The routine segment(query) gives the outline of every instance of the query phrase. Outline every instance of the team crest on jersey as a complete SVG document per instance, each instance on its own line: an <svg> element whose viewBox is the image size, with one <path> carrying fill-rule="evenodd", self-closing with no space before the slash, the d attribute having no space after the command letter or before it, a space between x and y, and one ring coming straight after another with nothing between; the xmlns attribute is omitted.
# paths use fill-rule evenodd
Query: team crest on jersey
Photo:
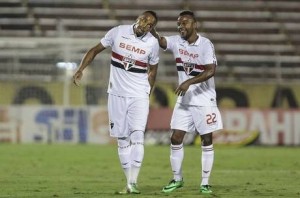
<svg viewBox="0 0 300 198"><path fill-rule="evenodd" d="M125 70L128 70L135 65L135 60L131 58L133 57L129 56L127 57L123 57L123 63Z"/></svg>
<svg viewBox="0 0 300 198"><path fill-rule="evenodd" d="M184 62L183 65L184 70L187 75L188 75L192 72L195 67L195 64L190 62Z"/></svg>

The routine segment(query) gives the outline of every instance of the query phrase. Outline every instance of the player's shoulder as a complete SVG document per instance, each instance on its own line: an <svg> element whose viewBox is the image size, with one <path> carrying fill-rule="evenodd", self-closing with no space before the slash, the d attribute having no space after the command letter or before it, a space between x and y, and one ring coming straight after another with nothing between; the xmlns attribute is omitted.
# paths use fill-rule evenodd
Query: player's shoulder
<svg viewBox="0 0 300 198"><path fill-rule="evenodd" d="M200 37L200 42L204 43L205 44L212 44L212 41L208 38L205 36L199 35Z"/></svg>
<svg viewBox="0 0 300 198"><path fill-rule="evenodd" d="M164 36L168 43L174 43L172 44L179 43L184 43L184 40L178 35L171 35L169 36Z"/></svg>
<svg viewBox="0 0 300 198"><path fill-rule="evenodd" d="M149 32L145 35L145 38L143 39L147 40L148 43L158 44L158 40Z"/></svg>
<svg viewBox="0 0 300 198"><path fill-rule="evenodd" d="M127 30L131 28L131 25L119 25L115 27L117 29L123 31Z"/></svg>
<svg viewBox="0 0 300 198"><path fill-rule="evenodd" d="M183 41L183 39L178 35L169 35L171 36L166 36L164 37L170 40L179 41Z"/></svg>
<svg viewBox="0 0 300 198"><path fill-rule="evenodd" d="M115 35L119 35L130 34L131 26L129 25L118 25L114 27L110 30L110 31L114 33Z"/></svg>

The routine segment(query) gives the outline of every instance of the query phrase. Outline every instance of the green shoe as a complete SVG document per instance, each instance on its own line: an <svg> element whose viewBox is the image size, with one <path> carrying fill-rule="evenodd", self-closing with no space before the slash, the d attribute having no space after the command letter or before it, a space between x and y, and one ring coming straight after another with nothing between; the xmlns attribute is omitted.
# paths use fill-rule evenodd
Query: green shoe
<svg viewBox="0 0 300 198"><path fill-rule="evenodd" d="M124 188L120 191L115 192L115 194L121 194L119 195L124 194L129 194L128 188L126 187Z"/></svg>
<svg viewBox="0 0 300 198"><path fill-rule="evenodd" d="M176 189L183 187L184 182L182 181L184 180L179 181L175 181L174 179L170 181L169 184L162 189L162 192L166 193L174 191Z"/></svg>
<svg viewBox="0 0 300 198"><path fill-rule="evenodd" d="M138 189L136 184L128 184L125 188L120 191L116 192L116 194L139 194L141 193Z"/></svg>
<svg viewBox="0 0 300 198"><path fill-rule="evenodd" d="M200 192L204 194L208 194L212 193L212 190L209 188L212 186L208 185L201 185L200 190Z"/></svg>
<svg viewBox="0 0 300 198"><path fill-rule="evenodd" d="M142 193L138 190L137 185L138 184L133 183L134 184L129 184L127 187L130 194L139 194Z"/></svg>

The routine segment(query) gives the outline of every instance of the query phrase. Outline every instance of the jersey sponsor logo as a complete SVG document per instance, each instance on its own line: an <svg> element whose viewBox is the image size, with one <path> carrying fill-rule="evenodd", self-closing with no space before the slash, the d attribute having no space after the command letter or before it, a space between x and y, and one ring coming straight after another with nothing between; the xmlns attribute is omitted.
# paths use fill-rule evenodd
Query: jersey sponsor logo
<svg viewBox="0 0 300 198"><path fill-rule="evenodd" d="M140 48L133 45L128 44L121 42L119 45L119 47L129 51L134 52L138 54L146 54L146 51Z"/></svg>
<svg viewBox="0 0 300 198"><path fill-rule="evenodd" d="M183 67L186 74L188 75L194 70L195 66L195 64L193 63L187 62L183 62Z"/></svg>
<svg viewBox="0 0 300 198"><path fill-rule="evenodd" d="M181 54L195 59L196 58L200 57L199 56L198 54L190 53L186 50L182 49L179 49L179 53Z"/></svg>
<svg viewBox="0 0 300 198"><path fill-rule="evenodd" d="M135 60L130 57L132 56L127 56L129 57L123 57L123 58L122 62L123 60L124 69L127 70L128 70L135 65Z"/></svg>

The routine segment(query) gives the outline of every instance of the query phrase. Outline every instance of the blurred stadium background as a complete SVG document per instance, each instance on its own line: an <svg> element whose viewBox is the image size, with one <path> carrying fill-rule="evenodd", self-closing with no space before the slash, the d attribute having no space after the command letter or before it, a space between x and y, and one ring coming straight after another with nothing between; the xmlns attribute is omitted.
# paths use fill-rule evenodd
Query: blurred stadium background
<svg viewBox="0 0 300 198"><path fill-rule="evenodd" d="M44 143L60 142L65 143L94 143L105 144L114 142L108 136L108 122L106 112L106 90L109 71L110 49L100 54L86 71L80 87L75 87L71 81L71 77L87 49L95 45L110 28L119 24L131 24L144 10L155 10L159 17L158 30L164 35L176 34L176 21L180 10L189 9L195 12L199 22L199 32L212 40L215 46L218 62L216 80L218 103L223 115L224 131L215 135L215 142L219 144L235 144L279 145L300 146L300 113L299 109L300 95L300 2L296 0L161 0L146 1L140 0L0 0L0 142L27 143L39 142ZM177 83L177 74L171 53L162 52L156 88L151 98L151 108L146 136L147 143L168 144L170 115L176 99L173 91ZM192 135L186 138L186 144L198 144L199 140Z"/></svg>

